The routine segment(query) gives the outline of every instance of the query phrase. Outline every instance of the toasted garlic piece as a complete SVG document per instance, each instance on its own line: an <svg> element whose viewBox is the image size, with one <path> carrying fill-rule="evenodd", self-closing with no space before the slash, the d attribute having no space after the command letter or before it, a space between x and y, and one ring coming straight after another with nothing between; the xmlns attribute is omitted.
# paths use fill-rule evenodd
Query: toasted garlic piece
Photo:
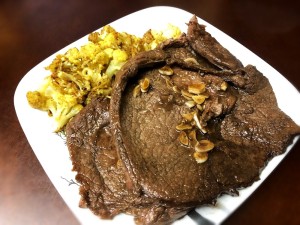
<svg viewBox="0 0 300 225"><path fill-rule="evenodd" d="M206 152L211 151L214 147L214 143L208 140L201 140L197 142L195 146L195 151L198 152Z"/></svg>
<svg viewBox="0 0 300 225"><path fill-rule="evenodd" d="M188 138L189 136L191 146L195 147L194 146L196 145L197 141L196 130L195 129L193 130L188 133Z"/></svg>
<svg viewBox="0 0 300 225"><path fill-rule="evenodd" d="M195 122L197 127L199 128L202 133L207 133L206 129L203 127L202 126L200 122L197 114L195 113L193 117L193 118Z"/></svg>
<svg viewBox="0 0 300 225"><path fill-rule="evenodd" d="M136 97L140 95L141 93L141 89L140 85L138 85L134 88L133 93L133 97Z"/></svg>
<svg viewBox="0 0 300 225"><path fill-rule="evenodd" d="M201 104L207 99L205 98L209 98L207 96L203 95L196 95L192 96L192 98L197 104Z"/></svg>
<svg viewBox="0 0 300 225"><path fill-rule="evenodd" d="M208 158L208 153L206 152L201 153L203 152L194 152L193 156L195 159L197 163L202 163L206 162Z"/></svg>
<svg viewBox="0 0 300 225"><path fill-rule="evenodd" d="M150 80L147 78L143 79L140 83L141 91L143 92L147 92L149 88L150 84Z"/></svg>
<svg viewBox="0 0 300 225"><path fill-rule="evenodd" d="M185 105L189 108L191 108L195 106L197 104L193 101L192 100L185 102Z"/></svg>
<svg viewBox="0 0 300 225"><path fill-rule="evenodd" d="M198 128L200 129L201 126L200 123L199 119L197 114L195 114L194 113L193 118Z"/></svg>
<svg viewBox="0 0 300 225"><path fill-rule="evenodd" d="M190 58L192 57L184 59L184 62L191 63L198 65L199 65L198 61L194 58Z"/></svg>
<svg viewBox="0 0 300 225"><path fill-rule="evenodd" d="M224 80L221 84L220 88L222 89L220 90L226 91L228 87L228 83L225 81Z"/></svg>
<svg viewBox="0 0 300 225"><path fill-rule="evenodd" d="M195 112L189 112L191 113L186 113L182 114L182 116L185 120L190 121L194 120L193 119L193 115L194 117Z"/></svg>
<svg viewBox="0 0 300 225"><path fill-rule="evenodd" d="M173 71L171 67L167 66L165 66L159 69L158 70L160 74L169 76L173 75Z"/></svg>
<svg viewBox="0 0 300 225"><path fill-rule="evenodd" d="M185 130L192 129L192 126L188 124L180 123L182 124L180 124L176 126L176 130L180 131Z"/></svg>
<svg viewBox="0 0 300 225"><path fill-rule="evenodd" d="M189 140L187 134L183 131L181 131L178 138L180 143L186 146L190 145L189 144Z"/></svg>
<svg viewBox="0 0 300 225"><path fill-rule="evenodd" d="M205 84L203 83L196 83L198 84L193 84L188 86L188 92L194 94L200 94L204 92L205 92L206 88Z"/></svg>
<svg viewBox="0 0 300 225"><path fill-rule="evenodd" d="M191 130L193 131L190 131L188 135L190 139L195 140L197 140L196 135L196 130Z"/></svg>
<svg viewBox="0 0 300 225"><path fill-rule="evenodd" d="M188 92L184 90L181 90L181 92L182 96L188 100L191 100L193 96L193 95Z"/></svg>

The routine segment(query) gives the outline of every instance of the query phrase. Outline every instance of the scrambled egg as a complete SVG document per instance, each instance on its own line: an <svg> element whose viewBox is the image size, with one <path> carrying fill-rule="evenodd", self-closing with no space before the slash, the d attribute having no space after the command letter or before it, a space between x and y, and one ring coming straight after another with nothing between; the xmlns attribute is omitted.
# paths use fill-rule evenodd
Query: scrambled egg
<svg viewBox="0 0 300 225"><path fill-rule="evenodd" d="M49 116L53 117L56 124L56 128L55 132L61 131L71 118L77 114L80 110L90 102L93 97L101 95L109 97L112 89L112 83L114 75L116 74L129 58L140 52L154 49L160 43L170 38L178 38L181 34L180 28L170 25L163 31L148 30L142 38L123 32L118 32L108 24L101 31L92 33L88 37L89 42L85 45L78 48L71 48L64 54L57 55L50 65L46 69L50 71L51 75L45 78L43 83L38 90L27 92L27 99L30 106L34 108L48 112Z"/></svg>

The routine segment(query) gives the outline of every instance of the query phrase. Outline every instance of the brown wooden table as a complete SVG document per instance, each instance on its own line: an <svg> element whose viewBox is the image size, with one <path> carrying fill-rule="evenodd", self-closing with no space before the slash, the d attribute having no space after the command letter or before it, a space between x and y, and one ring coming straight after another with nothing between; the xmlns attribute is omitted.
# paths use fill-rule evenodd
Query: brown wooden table
<svg viewBox="0 0 300 225"><path fill-rule="evenodd" d="M300 89L300 75L299 71L300 59L300 6L299 1L263 1L259 0L253 1L214 0L206 1L197 0L191 1L177 0L173 1L151 0L137 1L111 0L107 1L87 0L83 1L69 0L62 1L58 0L48 1L23 0L17 1L1 0L0 5L0 174L0 225L28 224L32 225L43 224L61 224L75 225L79 224L49 180L35 156L18 122L13 105L13 97L16 86L22 77L33 67L45 58L70 43L90 32L114 20L127 14L143 8L158 5L168 5L182 8L196 14L225 32L244 45L269 63ZM228 225L277 224L300 225L300 142L295 147L275 171L264 183L224 224Z"/></svg>

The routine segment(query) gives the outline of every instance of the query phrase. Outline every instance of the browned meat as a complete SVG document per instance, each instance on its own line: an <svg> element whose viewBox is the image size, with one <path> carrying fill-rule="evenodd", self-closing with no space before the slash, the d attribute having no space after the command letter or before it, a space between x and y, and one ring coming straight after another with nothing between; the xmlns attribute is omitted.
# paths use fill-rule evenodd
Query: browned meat
<svg viewBox="0 0 300 225"><path fill-rule="evenodd" d="M67 142L73 164L73 168L77 173L76 180L80 183L81 205L89 208L97 215L103 218L111 218L120 213L126 213L134 215L137 224L169 224L184 215L193 208L205 203L213 203L221 193L234 193L239 188L248 186L258 179L260 172L273 156L283 153L294 136L300 133L300 128L277 107L275 96L267 79L252 65L243 67L239 61L220 45L200 26L202 32L198 32L194 17L189 24L189 32L178 40L169 40L155 50L142 53L128 61L117 75L114 84L111 99L96 98L69 123L66 130ZM199 140L210 140L214 145L214 149L208 153L207 162L199 163L194 156L196 146ZM192 43L205 43L205 55ZM183 132L178 127L184 122L188 126ZM204 87L200 94L190 94ZM186 139L181 139L181 133L187 134ZM149 85L145 85L145 81L149 81ZM191 119L186 115L192 115Z"/></svg>
<svg viewBox="0 0 300 225"><path fill-rule="evenodd" d="M76 179L81 182L80 193L82 197L81 207L89 207L94 213L98 214L103 218L111 218L115 215L123 211L128 205L119 199L131 197L127 191L125 182L124 175L119 167L117 153L111 139L111 131L109 121L109 115L108 111L109 105L109 100L100 98L95 99L74 118L68 125L66 131L68 139L68 143L71 159L73 163L73 168L77 173Z"/></svg>
<svg viewBox="0 0 300 225"><path fill-rule="evenodd" d="M222 69L226 69L235 70L243 67L242 63L226 49L214 38L210 34L205 31L205 26L198 23L196 16L194 16L189 23L187 34L191 45L194 50L199 54L204 57L210 62L216 66Z"/></svg>
<svg viewBox="0 0 300 225"><path fill-rule="evenodd" d="M126 182L125 169L118 158L116 149L112 142L108 108L110 99L96 98L74 118L68 125L66 131L68 139L68 145L74 170L77 171L76 180L80 182L80 194L82 198L80 203L80 207L88 207L97 215L105 219L109 219L120 213L124 212L135 215L137 223L144 224L168 224L185 214L191 207L171 207L167 205L160 204L159 199L154 199L149 196L134 192L126 187L129 185Z"/></svg>

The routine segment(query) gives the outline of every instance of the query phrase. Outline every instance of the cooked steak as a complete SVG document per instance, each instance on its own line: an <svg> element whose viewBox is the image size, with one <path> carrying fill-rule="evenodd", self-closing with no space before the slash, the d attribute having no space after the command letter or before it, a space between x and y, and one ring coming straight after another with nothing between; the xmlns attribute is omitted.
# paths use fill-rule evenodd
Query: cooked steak
<svg viewBox="0 0 300 225"><path fill-rule="evenodd" d="M73 164L73 168L77 173L76 180L80 183L81 205L89 208L102 218L111 218L120 213L134 214L136 224L169 224L184 215L193 208L205 203L213 203L221 193L236 193L238 188L249 186L259 178L259 174L266 164L273 156L283 153L295 135L300 134L300 128L278 108L274 94L268 80L253 66L249 65L245 67L227 50L222 47L193 17L190 22L187 35L183 34L178 40L168 40L155 50L142 53L129 60L117 75L113 87L111 98L96 98L72 120L68 124L66 130L67 142Z"/></svg>
<svg viewBox="0 0 300 225"><path fill-rule="evenodd" d="M167 224L184 215L191 207L183 207L162 205L158 199L154 199L146 195L142 195L139 193L135 193L127 187L125 173L125 169L118 158L116 149L112 142L112 135L109 120L109 114L108 110L109 104L109 99L100 98L96 98L75 117L68 125L66 129L70 154L73 165L73 169L77 171L76 180L81 183L80 190L81 200L80 207L88 207L97 215L105 219L109 219L120 213L125 212L129 214L135 215L137 223L144 224Z"/></svg>
<svg viewBox="0 0 300 225"><path fill-rule="evenodd" d="M214 38L207 32L205 30L205 26L198 24L197 18L194 16L189 22L188 30L187 33L190 44L195 51L204 57L213 64L217 66L222 69L229 69L234 70L243 67L242 63L226 49Z"/></svg>

